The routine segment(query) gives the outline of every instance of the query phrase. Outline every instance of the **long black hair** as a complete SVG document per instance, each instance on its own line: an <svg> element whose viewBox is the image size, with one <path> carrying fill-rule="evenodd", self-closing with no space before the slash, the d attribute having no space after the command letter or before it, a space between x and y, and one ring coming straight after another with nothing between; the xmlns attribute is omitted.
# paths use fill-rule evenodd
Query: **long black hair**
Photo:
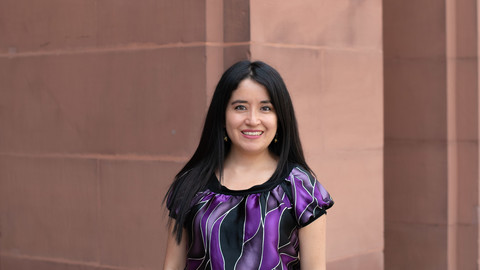
<svg viewBox="0 0 480 270"><path fill-rule="evenodd" d="M231 141L224 142L225 130L225 114L228 102L233 92L243 80L249 78L264 86L267 90L277 115L277 143L269 144L269 150L278 157L277 167L271 178L275 179L285 174L289 163L295 163L314 174L306 163L300 141L297 124L291 99L284 82L280 75L274 68L263 62L259 61L252 62L245 60L236 63L225 71L215 89L207 114L199 144L192 157L176 176L165 197L167 206L170 211L170 215L175 219L174 231L178 242L180 242L187 215L191 206L191 202L196 193L205 188L208 181L217 170L221 176L223 172L224 160L230 149Z"/></svg>

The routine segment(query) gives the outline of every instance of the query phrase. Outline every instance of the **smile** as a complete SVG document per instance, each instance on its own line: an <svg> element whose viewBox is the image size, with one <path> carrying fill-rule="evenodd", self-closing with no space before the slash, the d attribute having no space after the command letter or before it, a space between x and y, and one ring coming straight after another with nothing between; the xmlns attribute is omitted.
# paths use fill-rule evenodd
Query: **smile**
<svg viewBox="0 0 480 270"><path fill-rule="evenodd" d="M263 134L263 131L242 131L242 134L250 136L259 136Z"/></svg>

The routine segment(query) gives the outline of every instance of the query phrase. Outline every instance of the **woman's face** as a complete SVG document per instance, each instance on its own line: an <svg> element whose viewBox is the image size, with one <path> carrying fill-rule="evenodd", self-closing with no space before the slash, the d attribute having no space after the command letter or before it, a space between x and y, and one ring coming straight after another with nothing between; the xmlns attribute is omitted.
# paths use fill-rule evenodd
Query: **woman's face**
<svg viewBox="0 0 480 270"><path fill-rule="evenodd" d="M232 145L231 151L237 151L244 154L259 154L268 151L268 147L274 138L277 130L277 116L272 104L268 93L265 87L253 80L248 78L241 81L237 89L232 92L232 95L227 105L226 114L226 129L228 136L231 141Z"/></svg>

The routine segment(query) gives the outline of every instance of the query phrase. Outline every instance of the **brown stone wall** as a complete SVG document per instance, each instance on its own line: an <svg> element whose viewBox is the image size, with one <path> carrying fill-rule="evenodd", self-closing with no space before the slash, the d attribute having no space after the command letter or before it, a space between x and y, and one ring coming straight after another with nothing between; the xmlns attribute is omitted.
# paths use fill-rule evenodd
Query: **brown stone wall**
<svg viewBox="0 0 480 270"><path fill-rule="evenodd" d="M307 1L161 0L133 1L122 0L44 1L2 0L0 4L0 269L161 269L166 239L162 198L172 178L196 147L205 112L214 87L224 69L239 59L265 60L277 68L284 77L294 102L307 159L337 203L328 214L327 251L328 269L450 269L478 269L479 247L479 111L478 64L479 8L475 0L426 1L366 0Z"/></svg>
<svg viewBox="0 0 480 270"><path fill-rule="evenodd" d="M65 1L49 0L39 2L7 0L0 2L0 264L1 270L44 269L161 269L166 236L162 200L169 182L196 146L206 107L206 22L206 3L202 1Z"/></svg>

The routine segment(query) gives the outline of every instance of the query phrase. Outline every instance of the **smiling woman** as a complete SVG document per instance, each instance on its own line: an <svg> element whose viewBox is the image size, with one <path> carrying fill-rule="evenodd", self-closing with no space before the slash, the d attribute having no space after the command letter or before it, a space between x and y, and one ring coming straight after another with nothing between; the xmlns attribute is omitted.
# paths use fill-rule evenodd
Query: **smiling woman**
<svg viewBox="0 0 480 270"><path fill-rule="evenodd" d="M299 137L293 106L285 84L276 70L262 62L241 61L235 64L224 73L217 86L208 111L199 145L191 159L177 175L167 194L166 203L170 213L169 234L164 269L325 269L325 211L333 205L330 195L315 178L313 173L305 161Z"/></svg>
<svg viewBox="0 0 480 270"><path fill-rule="evenodd" d="M268 93L264 86L250 79L245 79L239 85L237 89L233 92L226 110L226 131L232 142L232 147L230 155L236 155L241 153L248 154L255 154L266 151L275 136L277 127L277 117Z"/></svg>

